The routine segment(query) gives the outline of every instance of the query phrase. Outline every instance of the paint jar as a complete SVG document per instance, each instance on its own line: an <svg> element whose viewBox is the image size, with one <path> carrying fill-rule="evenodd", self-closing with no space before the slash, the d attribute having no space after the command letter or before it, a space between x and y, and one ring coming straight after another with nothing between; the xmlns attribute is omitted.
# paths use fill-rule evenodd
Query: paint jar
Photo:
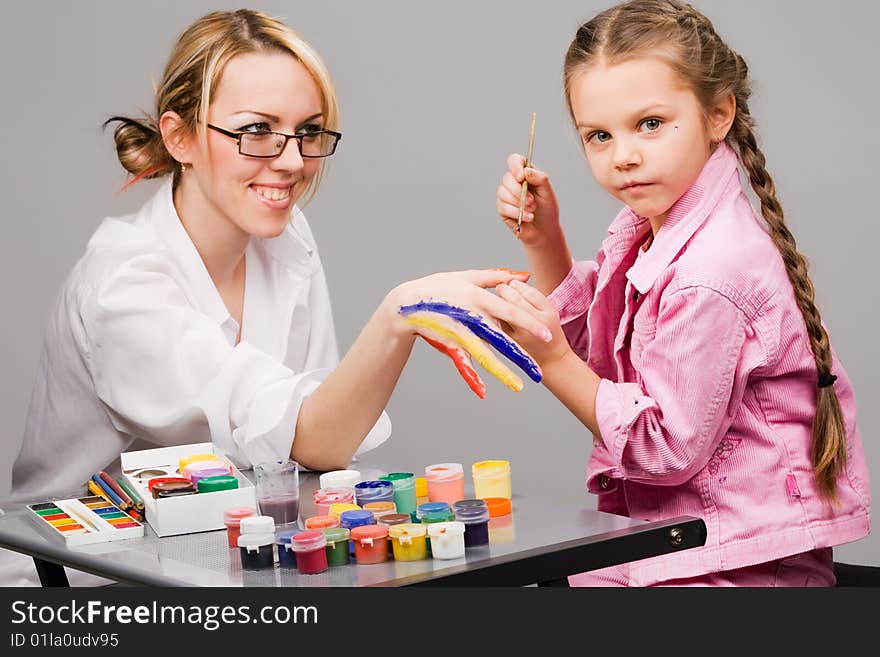
<svg viewBox="0 0 880 657"><path fill-rule="evenodd" d="M350 531L356 527L375 524L375 518L371 512L364 510L349 510L342 513L339 518L340 522L340 526L349 529ZM350 555L354 556L354 545L350 543L349 550Z"/></svg>
<svg viewBox="0 0 880 657"><path fill-rule="evenodd" d="M394 501L397 513L405 513L410 514L413 520L417 505L416 486L416 479L413 473L393 472L378 479L391 482L394 489Z"/></svg>
<svg viewBox="0 0 880 657"><path fill-rule="evenodd" d="M324 572L328 566L326 547L327 541L323 531L311 530L302 532L292 537L291 543L296 554L297 570L302 574L313 574Z"/></svg>
<svg viewBox="0 0 880 657"><path fill-rule="evenodd" d="M510 514L512 511L511 499L500 497L491 497L489 498L483 498L486 503L491 518L503 516Z"/></svg>
<svg viewBox="0 0 880 657"><path fill-rule="evenodd" d="M255 484L257 501L261 514L273 516L277 526L293 526L298 521L299 509L299 468L297 463L290 459L280 461L258 464L254 466Z"/></svg>
<svg viewBox="0 0 880 657"><path fill-rule="evenodd" d="M293 549L292 542L292 537L304 531L299 529L293 529L290 528L277 531L275 536L279 567L296 568L296 553Z"/></svg>
<svg viewBox="0 0 880 657"><path fill-rule="evenodd" d="M448 521L429 524L427 530L431 543L432 554L434 559L453 559L463 557L465 553L465 524L459 521Z"/></svg>
<svg viewBox="0 0 880 657"><path fill-rule="evenodd" d="M389 535L392 543L394 559L398 561L412 561L425 559L427 555L426 532L425 526L417 523L404 523L389 527Z"/></svg>
<svg viewBox="0 0 880 657"><path fill-rule="evenodd" d="M316 515L329 515L330 506L334 504L354 504L354 493L353 489L341 487L334 488L322 488L316 489L313 493L313 499L316 511Z"/></svg>
<svg viewBox="0 0 880 657"><path fill-rule="evenodd" d="M465 526L464 542L466 546L484 545L489 543L488 524L490 517L488 507L485 501L481 499L470 499L457 502L453 505L456 520L461 521Z"/></svg>
<svg viewBox="0 0 880 657"><path fill-rule="evenodd" d="M190 477L190 481L196 486L198 486L199 481L209 477L222 476L232 476L228 468L212 466L214 467L205 467L195 470Z"/></svg>
<svg viewBox="0 0 880 657"><path fill-rule="evenodd" d="M252 507L235 507L224 510L224 523L227 527L228 547L237 547L237 540L240 533L240 522L243 518L256 515L256 509Z"/></svg>
<svg viewBox="0 0 880 657"><path fill-rule="evenodd" d="M165 481L156 483L151 486L150 490L154 499L162 497L168 497L182 495L194 494L196 490L192 483L187 480L181 481Z"/></svg>
<svg viewBox="0 0 880 657"><path fill-rule="evenodd" d="M320 488L349 488L354 494L354 486L363 479L359 470L339 470L322 473L319 477L319 484Z"/></svg>
<svg viewBox="0 0 880 657"><path fill-rule="evenodd" d="M192 463L206 461L211 461L218 462L220 458L216 455L211 453L204 453L200 454L193 454L180 458L178 470L181 475L185 475L186 467Z"/></svg>
<svg viewBox="0 0 880 657"><path fill-rule="evenodd" d="M148 491L155 499L158 494L154 492L154 488L160 484L175 483L193 485L189 479L181 477L155 477L148 480L147 485Z"/></svg>
<svg viewBox="0 0 880 657"><path fill-rule="evenodd" d="M511 498L511 474L509 460L485 460L472 464L472 474L474 486L474 497L479 498L496 497Z"/></svg>
<svg viewBox="0 0 880 657"><path fill-rule="evenodd" d="M424 524L429 524L441 522L446 522L455 520L455 515L450 505L445 502L428 502L417 507L417 521ZM430 556L433 553L429 536L426 541L427 554Z"/></svg>
<svg viewBox="0 0 880 657"><path fill-rule="evenodd" d="M215 474L231 474L231 468L225 463L218 460L212 461L200 461L192 463L186 466L183 471L183 476L191 480L195 476L206 471L210 473L208 476Z"/></svg>
<svg viewBox="0 0 880 657"><path fill-rule="evenodd" d="M338 503L330 505L328 515L334 516L338 518L340 517L342 513L352 510L361 510L361 507L355 504L351 503Z"/></svg>
<svg viewBox="0 0 880 657"><path fill-rule="evenodd" d="M354 546L355 559L358 564L372 564L386 561L388 556L388 544L389 528L384 525L362 525L351 530L350 534L351 542Z"/></svg>
<svg viewBox="0 0 880 657"><path fill-rule="evenodd" d="M390 481L373 480L361 481L355 485L355 491L356 503L363 508L367 503L383 501L393 502L394 498L394 490L393 485Z"/></svg>
<svg viewBox="0 0 880 657"><path fill-rule="evenodd" d="M229 474L220 476L210 476L199 480L197 486L198 493L207 493L225 490L237 489L239 486L237 478Z"/></svg>
<svg viewBox="0 0 880 657"><path fill-rule="evenodd" d="M363 510L372 512L377 523L378 523L382 516L398 513L394 502L384 501L379 501L377 502L370 502L363 505Z"/></svg>
<svg viewBox="0 0 880 657"><path fill-rule="evenodd" d="M427 481L425 477L415 477L416 506L429 502L427 485ZM412 512L411 515L415 522L415 512Z"/></svg>
<svg viewBox="0 0 880 657"><path fill-rule="evenodd" d="M465 498L463 466L459 463L441 463L425 467L425 477L427 482L429 502L446 502L450 505L459 500Z"/></svg>
<svg viewBox="0 0 880 657"><path fill-rule="evenodd" d="M237 538L237 543L240 550L241 564L244 570L256 570L275 567L275 538L273 533L247 534L243 533Z"/></svg>
<svg viewBox="0 0 880 657"><path fill-rule="evenodd" d="M340 527L323 529L326 540L326 544L325 551L329 567L349 564L350 555L349 550L349 545L350 533L348 529Z"/></svg>
<svg viewBox="0 0 880 657"><path fill-rule="evenodd" d="M335 516L325 515L321 515L317 516L312 516L305 519L304 523L305 529L310 529L321 530L329 528L340 527L339 518Z"/></svg>
<svg viewBox="0 0 880 657"><path fill-rule="evenodd" d="M389 527L400 524L411 523L412 521L411 514L393 513L391 514L386 514L376 519L378 524L384 525ZM393 548L391 540L389 538L388 545L388 551L389 555L393 555Z"/></svg>

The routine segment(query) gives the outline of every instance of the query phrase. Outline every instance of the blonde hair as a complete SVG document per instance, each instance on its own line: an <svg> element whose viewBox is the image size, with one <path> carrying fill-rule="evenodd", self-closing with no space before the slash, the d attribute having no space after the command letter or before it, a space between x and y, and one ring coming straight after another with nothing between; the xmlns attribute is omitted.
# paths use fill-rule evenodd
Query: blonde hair
<svg viewBox="0 0 880 657"><path fill-rule="evenodd" d="M149 116L138 119L122 116L111 117L104 124L118 123L113 134L120 164L133 176L126 187L139 180L173 175L176 183L180 174L177 163L166 150L158 125L158 119L166 111L175 111L183 121L183 129L194 134L199 123L206 124L210 104L227 63L237 55L258 52L281 52L290 54L305 67L320 90L325 128L337 131L339 123L338 99L329 71L316 51L286 24L261 12L245 9L234 11L220 11L207 14L190 25L179 38L171 54L156 92L156 118ZM324 172L325 160L321 160L319 168L304 195L307 201L316 192Z"/></svg>
<svg viewBox="0 0 880 657"><path fill-rule="evenodd" d="M724 43L707 17L689 5L675 0L632 0L607 9L579 28L565 56L563 71L566 98L571 112L570 92L573 78L587 67L600 62L612 64L643 55L659 56L666 61L695 94L705 113L718 100L732 93L736 102L736 114L726 141L736 151L759 201L773 241L780 252L800 310L804 319L818 374L817 408L813 423L811 453L814 474L820 494L831 501L836 497L836 481L846 464L846 438L843 417L831 374L832 356L829 339L814 301L814 289L804 257L798 252L795 240L785 223L782 206L777 198L774 183L765 166L765 156L758 147L748 103L751 92L751 83L744 59Z"/></svg>

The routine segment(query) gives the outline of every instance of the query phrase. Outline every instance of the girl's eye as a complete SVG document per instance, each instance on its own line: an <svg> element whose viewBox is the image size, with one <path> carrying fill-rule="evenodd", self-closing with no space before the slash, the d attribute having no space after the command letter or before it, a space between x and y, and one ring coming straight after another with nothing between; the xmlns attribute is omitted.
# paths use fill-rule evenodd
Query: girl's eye
<svg viewBox="0 0 880 657"><path fill-rule="evenodd" d="M321 125L315 124L309 123L311 124L306 124L302 126L298 132L302 134L303 133L312 133L321 131L323 129Z"/></svg>
<svg viewBox="0 0 880 657"><path fill-rule="evenodd" d="M587 135L584 141L587 143L601 144L605 143L611 139L611 134L604 131L596 131Z"/></svg>
<svg viewBox="0 0 880 657"><path fill-rule="evenodd" d="M662 124L662 120L655 118L648 118L641 121L639 125L640 131L645 132L652 132L658 130Z"/></svg>
<svg viewBox="0 0 880 657"><path fill-rule="evenodd" d="M237 130L240 132L253 133L263 133L271 131L271 127L268 123L264 122L255 122L241 127Z"/></svg>

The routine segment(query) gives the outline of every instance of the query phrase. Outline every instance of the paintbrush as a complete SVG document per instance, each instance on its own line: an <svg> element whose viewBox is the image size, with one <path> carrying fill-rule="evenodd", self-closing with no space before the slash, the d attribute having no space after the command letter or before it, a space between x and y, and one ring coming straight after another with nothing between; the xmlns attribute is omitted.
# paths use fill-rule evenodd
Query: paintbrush
<svg viewBox="0 0 880 657"><path fill-rule="evenodd" d="M536 118L536 113L532 113L528 149L524 168L530 167L531 163L533 150ZM521 188L520 202L517 223L517 233L521 232L521 226L528 186L527 180L524 178Z"/></svg>

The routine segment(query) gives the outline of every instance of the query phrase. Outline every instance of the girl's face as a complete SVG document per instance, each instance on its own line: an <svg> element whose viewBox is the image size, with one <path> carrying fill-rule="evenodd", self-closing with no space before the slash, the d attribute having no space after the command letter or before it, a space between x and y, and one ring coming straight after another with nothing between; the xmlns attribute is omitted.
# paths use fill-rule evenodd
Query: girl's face
<svg viewBox="0 0 880 657"><path fill-rule="evenodd" d="M656 232L672 206L697 178L713 149L711 128L695 95L680 79L670 66L659 58L641 57L610 66L600 63L583 70L573 78L570 89L571 107L592 173L603 188L627 205L637 214L651 219Z"/></svg>
<svg viewBox="0 0 880 657"><path fill-rule="evenodd" d="M200 139L192 138L189 153L194 181L191 193L201 196L204 204L246 235L267 238L278 236L287 225L294 202L301 197L319 168L320 160L316 158L302 158L296 140L289 139L282 154L273 160L240 155L236 139L200 126L206 132L207 149ZM212 100L208 113L208 123L233 132L277 131L288 134L323 128L322 97L317 85L303 65L289 54L275 52L238 55L228 62Z"/></svg>

